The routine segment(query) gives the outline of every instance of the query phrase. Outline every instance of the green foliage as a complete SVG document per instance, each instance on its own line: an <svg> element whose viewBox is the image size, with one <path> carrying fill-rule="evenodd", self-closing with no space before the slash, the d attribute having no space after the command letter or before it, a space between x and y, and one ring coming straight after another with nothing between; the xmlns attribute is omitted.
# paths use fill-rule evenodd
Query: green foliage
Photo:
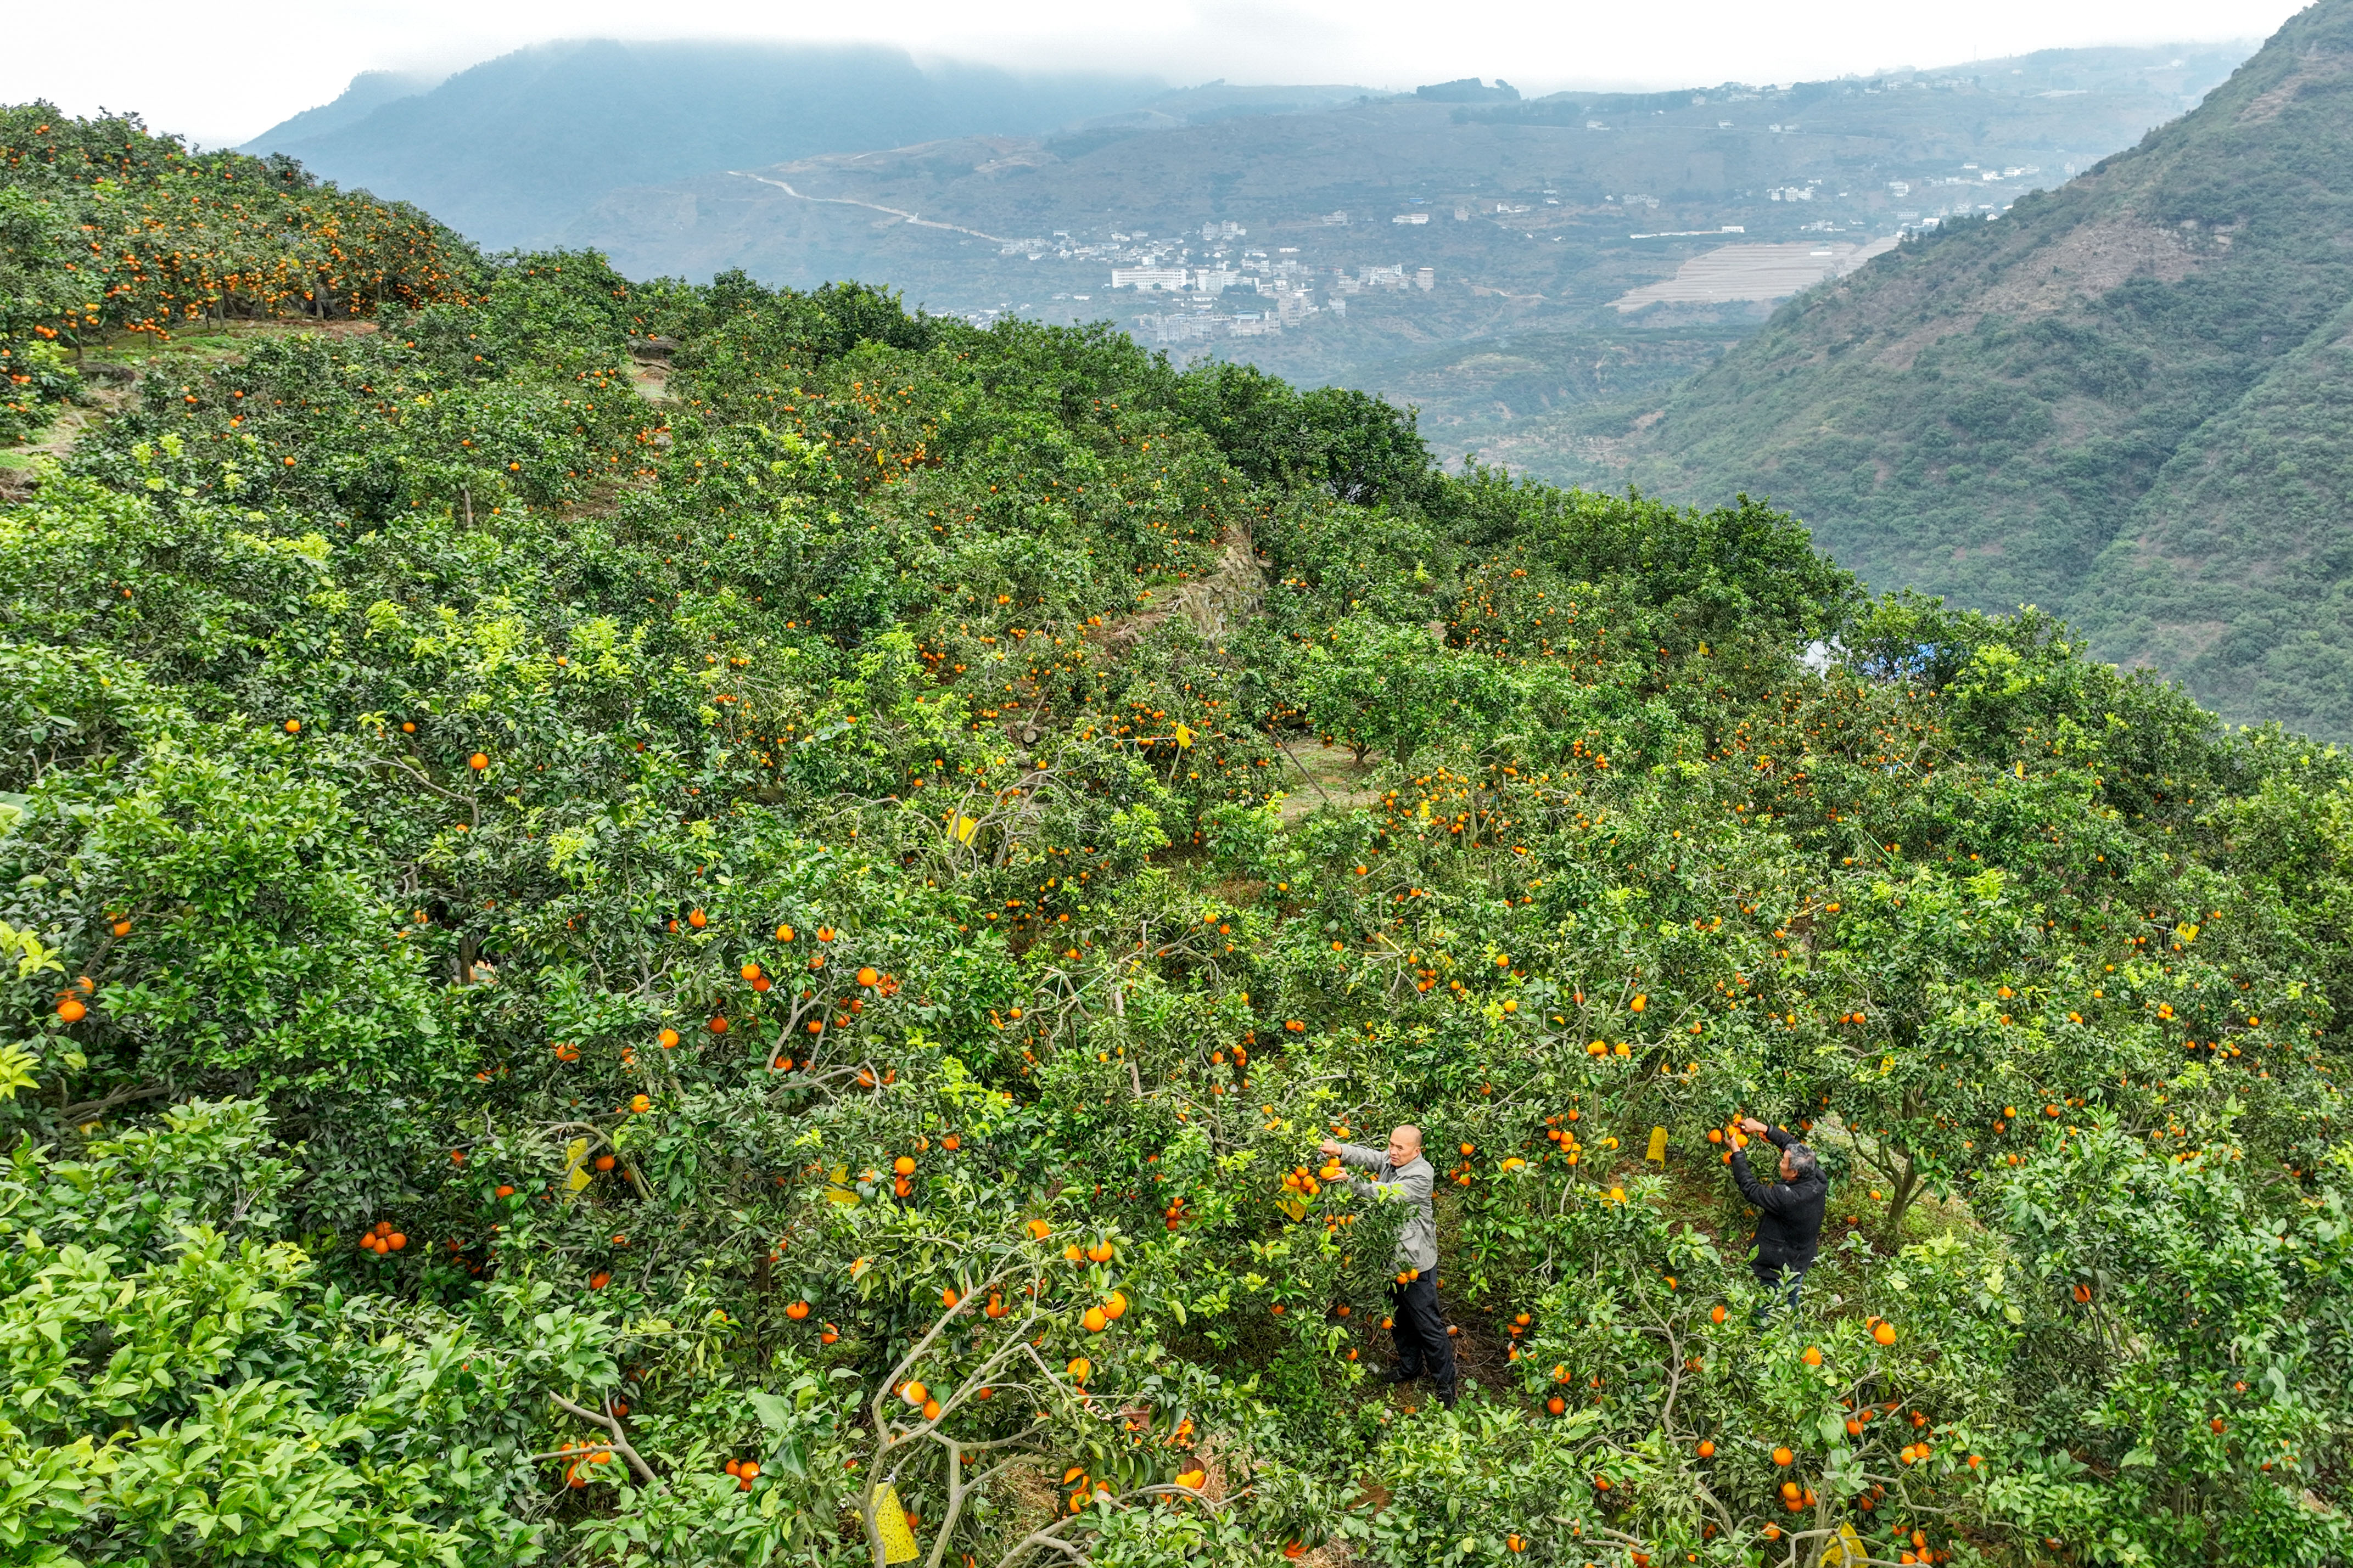
<svg viewBox="0 0 2353 1568"><path fill-rule="evenodd" d="M263 161L231 153L193 153L178 137L152 135L132 115L79 120L41 102L0 108L0 368L11 384L0 396L0 439L13 439L43 422L42 407L69 395L78 384L58 353L128 330L166 342L174 332L249 319L370 317L385 309L469 299L482 268L471 247L412 207L322 185L286 159Z"/></svg>
<svg viewBox="0 0 2353 1568"><path fill-rule="evenodd" d="M1793 1563L1844 1524L1881 1560L2315 1564L2342 1558L2352 1170L2336 1074L2352 960L2344 760L2279 732L2227 732L2170 687L2093 663L2063 625L1861 595L1789 518L1746 500L1706 512L1437 470L1394 413L1225 369L1179 373L1114 335L912 316L877 290L626 285L592 255L510 258L465 300L387 307L373 334L267 334L142 368L143 391L0 517L0 1139L1 1540L26 1562L872 1563L891 1508L943 1563L1270 1562L1333 1542L1372 1563ZM1317 1145L1414 1121L1438 1164L1443 1291L1474 1386L1454 1413L1377 1384L1401 1211L1324 1179ZM1761 1313L1721 1136L1744 1113L1804 1131L1833 1177L1829 1234L1798 1312ZM665 397L631 384L628 339L677 340Z"/></svg>

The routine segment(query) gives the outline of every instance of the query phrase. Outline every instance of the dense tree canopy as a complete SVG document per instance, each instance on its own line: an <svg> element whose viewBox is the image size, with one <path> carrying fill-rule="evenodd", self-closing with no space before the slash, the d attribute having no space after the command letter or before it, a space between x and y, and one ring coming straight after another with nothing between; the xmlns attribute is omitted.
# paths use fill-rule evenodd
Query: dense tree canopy
<svg viewBox="0 0 2353 1568"><path fill-rule="evenodd" d="M1705 512L1436 470L1397 411L1213 365L1181 374L1115 334L929 320L872 289L629 283L586 253L481 259L456 247L447 293L369 297L360 331L102 321L83 358L135 373L135 395L0 512L0 1542L27 1563L878 1563L906 1535L926 1563L2340 1563L2353 1317L2353 1159L2335 1081L2353 988L2353 779L2342 756L2278 731L2227 731L2168 686L2088 661L2063 625L1863 597L1789 518L1742 500ZM1419 1121L1440 1169L1443 1286L1473 1388L1452 1413L1376 1385L1398 1211L1326 1182L1316 1144ZM1729 1162L1743 1113L1805 1131L1832 1174L1831 1226L1801 1312L1757 1321ZM70 135L134 141L169 191L180 161L113 121ZM666 381L630 361L653 338L674 343Z"/></svg>

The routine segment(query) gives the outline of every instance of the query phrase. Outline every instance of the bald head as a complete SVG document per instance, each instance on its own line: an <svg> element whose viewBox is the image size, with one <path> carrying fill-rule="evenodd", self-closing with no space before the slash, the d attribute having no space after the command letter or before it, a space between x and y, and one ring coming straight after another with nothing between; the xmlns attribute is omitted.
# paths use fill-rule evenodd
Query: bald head
<svg viewBox="0 0 2353 1568"><path fill-rule="evenodd" d="M1399 1126L1393 1130L1389 1139L1387 1152L1389 1163L1394 1167L1401 1167L1420 1155L1423 1144L1422 1132L1418 1127L1409 1124Z"/></svg>

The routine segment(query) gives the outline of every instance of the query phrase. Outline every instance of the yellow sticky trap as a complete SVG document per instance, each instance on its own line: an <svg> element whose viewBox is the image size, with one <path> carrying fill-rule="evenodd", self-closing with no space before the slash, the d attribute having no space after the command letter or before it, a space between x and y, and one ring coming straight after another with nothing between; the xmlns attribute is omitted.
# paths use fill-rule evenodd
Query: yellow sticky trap
<svg viewBox="0 0 2353 1568"><path fill-rule="evenodd" d="M1662 1126L1656 1126L1651 1131L1646 1157L1651 1162L1663 1163L1668 1131Z"/></svg>
<svg viewBox="0 0 2353 1568"><path fill-rule="evenodd" d="M885 1563L911 1563L920 1555L919 1548L906 1522L906 1514L893 1485L885 1484L876 1491L873 1498L876 1527L883 1544Z"/></svg>
<svg viewBox="0 0 2353 1568"><path fill-rule="evenodd" d="M836 1165L828 1174L828 1183L824 1194L828 1201L842 1205L855 1205L860 1200L856 1190L850 1184L846 1165Z"/></svg>
<svg viewBox="0 0 2353 1568"><path fill-rule="evenodd" d="M589 1145L586 1137L574 1139L565 1147L565 1179L567 1191L575 1194L587 1186L592 1179L586 1163Z"/></svg>
<svg viewBox="0 0 2353 1568"><path fill-rule="evenodd" d="M951 829L953 835L958 842L968 846L972 843L979 825L977 820L959 813L954 817Z"/></svg>
<svg viewBox="0 0 2353 1568"><path fill-rule="evenodd" d="M1850 1522L1842 1522L1835 1538L1826 1543L1820 1560L1820 1568L1861 1568L1867 1559L1868 1553Z"/></svg>
<svg viewBox="0 0 2353 1568"><path fill-rule="evenodd" d="M1303 1221L1308 1210L1304 1202L1294 1197L1278 1200L1277 1205L1279 1209L1295 1222Z"/></svg>
<svg viewBox="0 0 2353 1568"><path fill-rule="evenodd" d="M1188 749L1193 740L1193 732L1186 725L1180 724L1176 727L1175 735L1180 749Z"/></svg>

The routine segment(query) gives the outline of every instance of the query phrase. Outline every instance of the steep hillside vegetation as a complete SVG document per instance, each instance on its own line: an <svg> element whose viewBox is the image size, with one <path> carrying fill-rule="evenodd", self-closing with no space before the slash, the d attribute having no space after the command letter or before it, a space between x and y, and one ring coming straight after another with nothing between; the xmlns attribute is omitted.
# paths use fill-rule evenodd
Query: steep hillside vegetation
<svg viewBox="0 0 2353 1568"><path fill-rule="evenodd" d="M2090 662L2055 624L1866 600L1788 517L1746 502L1695 511L1435 470L1409 420L1368 397L1153 358L1116 333L928 319L862 287L638 286L577 251L487 261L448 244L440 293L311 289L326 319L141 314L45 363L69 397L127 394L0 510L0 1555L41 1568L1024 1564L1811 1568L1840 1563L2320 1568L2352 1556L2353 1152L2338 1083L2353 978L2353 763L2280 732L2226 733L2169 687ZM5 113L8 274L38 297L107 256L116 290L208 249L215 203L284 173L34 110ZM1382 1384L1401 1210L1338 1180L1320 1144L1427 1130L1462 1402ZM1746 1113L1806 1134L1833 1178L1822 1252L1792 1310L1757 1289L1731 1182ZM315 263L296 216L362 211L314 188L274 209L293 271ZM103 237L42 248L70 216Z"/></svg>
<svg viewBox="0 0 2353 1568"><path fill-rule="evenodd" d="M2353 4L2327 0L2300 15L2193 113L2059 190L2021 201L2000 222L1952 225L1785 309L1759 336L1673 396L1621 452L1634 476L1671 495L1749 490L1797 510L1838 558L1876 584L1911 584L1986 609L2032 602L2076 612L2106 658L2157 659L2237 719L2271 715L2351 734L2325 657L2297 635L2321 626L2306 586L2330 556L2300 528L2277 528L2253 453L2328 420L2309 394L2333 369L2337 311L2353 295ZM2330 481L2305 468L2291 491Z"/></svg>
<svg viewBox="0 0 2353 1568"><path fill-rule="evenodd" d="M293 163L225 153L193 155L176 140L150 138L135 117L70 121L47 103L0 109L0 441L13 440L37 426L78 382L69 360L86 345L131 332L156 340L234 321L360 319L391 307L463 301L481 279L476 249L413 207L325 187Z"/></svg>

